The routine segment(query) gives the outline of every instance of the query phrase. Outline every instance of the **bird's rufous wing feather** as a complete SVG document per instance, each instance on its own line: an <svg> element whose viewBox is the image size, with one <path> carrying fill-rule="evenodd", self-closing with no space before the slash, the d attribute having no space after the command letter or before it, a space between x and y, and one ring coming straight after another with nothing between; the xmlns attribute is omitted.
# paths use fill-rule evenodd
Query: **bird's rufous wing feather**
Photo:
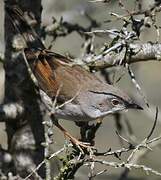
<svg viewBox="0 0 161 180"><path fill-rule="evenodd" d="M55 97L59 89L59 94L58 99L65 101L70 99L74 97L77 93L83 89L90 89L93 83L85 83L88 82L95 82L95 88L98 81L98 87L100 82L96 77L81 67L77 65L71 66L71 60L63 56L56 53L50 51L46 49L39 36L27 21L24 16L24 12L22 12L16 5L11 7L7 7L6 10L13 24L18 31L23 37L26 42L27 47L24 51L27 61L31 68L33 73L37 79L40 87L42 89L51 97Z"/></svg>

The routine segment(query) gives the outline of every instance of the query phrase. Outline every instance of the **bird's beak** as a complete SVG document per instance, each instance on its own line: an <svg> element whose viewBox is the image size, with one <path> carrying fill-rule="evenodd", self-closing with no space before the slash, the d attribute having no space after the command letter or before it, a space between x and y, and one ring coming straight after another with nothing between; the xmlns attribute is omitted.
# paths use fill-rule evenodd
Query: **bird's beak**
<svg viewBox="0 0 161 180"><path fill-rule="evenodd" d="M143 110L143 108L139 105L135 103L129 103L127 106L127 108L132 109L136 109Z"/></svg>

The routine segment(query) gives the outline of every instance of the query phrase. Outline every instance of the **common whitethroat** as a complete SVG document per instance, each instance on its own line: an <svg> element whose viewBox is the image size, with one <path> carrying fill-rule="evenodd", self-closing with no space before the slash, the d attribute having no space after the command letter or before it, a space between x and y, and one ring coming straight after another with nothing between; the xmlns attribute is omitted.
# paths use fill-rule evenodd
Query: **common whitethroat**
<svg viewBox="0 0 161 180"><path fill-rule="evenodd" d="M118 88L103 82L99 79L93 74L89 72L82 67L78 65L73 65L71 60L59 54L47 50L39 37L24 17L24 13L16 6L8 7L7 6L6 10L14 25L19 32L24 38L26 42L27 46L24 50L25 57L30 67L38 82L39 86L49 97L53 99L56 97L58 103L64 103L64 105L56 110L54 116L57 118L65 119L78 122L79 121L85 121L83 122L94 120L105 117L109 114L128 109L132 108L135 109L143 109L142 107L135 103L133 99L131 98L124 92ZM74 142L76 142L68 133L63 127L58 124L56 125Z"/></svg>

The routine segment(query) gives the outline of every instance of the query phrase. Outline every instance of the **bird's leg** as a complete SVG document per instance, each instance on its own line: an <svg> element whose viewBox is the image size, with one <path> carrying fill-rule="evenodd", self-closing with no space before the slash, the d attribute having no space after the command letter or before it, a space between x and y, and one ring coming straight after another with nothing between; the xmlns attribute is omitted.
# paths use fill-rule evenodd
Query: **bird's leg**
<svg viewBox="0 0 161 180"><path fill-rule="evenodd" d="M69 138L72 143L79 147L82 147L88 149L86 148L91 148L91 146L87 144L85 144L74 137L65 129L59 124L58 120L57 120L54 118L53 122L55 126L63 132L64 136Z"/></svg>

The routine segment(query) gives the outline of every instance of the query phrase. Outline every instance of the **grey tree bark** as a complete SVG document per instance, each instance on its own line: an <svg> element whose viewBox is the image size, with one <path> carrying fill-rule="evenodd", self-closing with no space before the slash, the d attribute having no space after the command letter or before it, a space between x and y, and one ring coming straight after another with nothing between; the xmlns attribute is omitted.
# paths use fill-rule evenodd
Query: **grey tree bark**
<svg viewBox="0 0 161 180"><path fill-rule="evenodd" d="M8 149L11 154L13 160L14 166L12 166L12 171L19 175L23 178L27 176L44 158L44 148L41 143L45 141L44 134L44 128L42 122L46 113L41 104L38 92L36 92L34 85L31 79L21 53L15 52L15 49L13 47L13 40L17 33L6 12L5 17L5 43L6 41L5 50L5 61L4 66L6 75L5 88L5 97L3 107L3 116L6 123L6 130L8 138ZM41 13L42 9L41 4L41 0L6 0L5 6L16 4L24 11L28 11L34 15L37 22L38 22L35 27L37 32L38 32L40 25ZM39 169L38 174L33 174L32 179L43 178L45 177L45 167L43 166Z"/></svg>

